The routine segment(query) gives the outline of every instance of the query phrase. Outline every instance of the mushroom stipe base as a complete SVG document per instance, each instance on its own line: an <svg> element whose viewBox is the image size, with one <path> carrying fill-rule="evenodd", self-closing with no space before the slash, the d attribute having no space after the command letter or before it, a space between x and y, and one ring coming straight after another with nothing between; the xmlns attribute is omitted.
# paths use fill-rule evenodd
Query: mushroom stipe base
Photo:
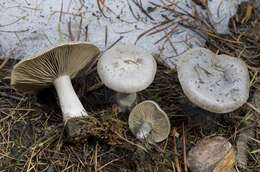
<svg viewBox="0 0 260 172"><path fill-rule="evenodd" d="M120 112L124 112L122 113L129 112L137 103L137 99L138 97L136 93L129 94L121 93L116 93L115 98L115 100L120 109Z"/></svg>
<svg viewBox="0 0 260 172"><path fill-rule="evenodd" d="M72 85L70 77L67 75L63 75L54 80L54 85L55 87L58 95L59 101L63 115L63 116L64 121L68 120L67 119L84 116L88 116L88 115L78 97Z"/></svg>
<svg viewBox="0 0 260 172"><path fill-rule="evenodd" d="M127 128L120 123L110 119L96 118L97 117L87 116L89 117L79 118L72 118L66 121L64 131L64 142L70 144L76 143L95 142L109 142L109 140L113 140L114 141L109 143L112 145L121 143L120 139L114 139L110 138L111 136L111 132L115 132L120 133L124 130L121 129L125 129Z"/></svg>

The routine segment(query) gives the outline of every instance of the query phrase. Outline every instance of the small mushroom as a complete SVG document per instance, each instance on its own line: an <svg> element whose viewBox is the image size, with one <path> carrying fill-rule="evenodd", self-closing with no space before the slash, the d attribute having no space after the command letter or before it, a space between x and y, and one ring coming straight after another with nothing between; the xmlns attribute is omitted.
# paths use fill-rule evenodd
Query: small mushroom
<svg viewBox="0 0 260 172"><path fill-rule="evenodd" d="M128 121L130 130L138 139L143 140L147 140L149 143L160 142L166 139L168 136L170 132L170 122L168 117L166 113L160 108L158 104L153 101L149 100L140 103L135 106L130 113Z"/></svg>
<svg viewBox="0 0 260 172"><path fill-rule="evenodd" d="M192 172L230 172L232 169L236 161L236 154L234 149L231 144L226 138L219 136L214 136L216 137L202 139L201 141L200 141L193 147L191 149L188 153L188 166Z"/></svg>
<svg viewBox="0 0 260 172"><path fill-rule="evenodd" d="M249 96L249 75L248 71L247 66L241 59L233 57L226 55L217 55L210 51L204 48L196 48L190 50L183 55L181 62L177 65L178 77L184 93L188 98L192 102L198 106L211 112L220 113L225 113L230 112L235 110L244 104L247 100Z"/></svg>
<svg viewBox="0 0 260 172"><path fill-rule="evenodd" d="M115 98L116 96L116 101L122 111L129 110L135 104L137 96L136 93L145 89L153 82L156 73L157 65L155 60L152 55L133 45L124 45L120 44L122 45L117 45L106 51L99 60L97 66L97 71L102 82L109 88L117 92Z"/></svg>
<svg viewBox="0 0 260 172"><path fill-rule="evenodd" d="M49 86L54 85L56 89L58 96L63 116L64 122L71 118L79 117L88 115L76 94L71 83L71 79L75 77L81 70L86 69L96 60L99 53L99 49L95 46L89 43L78 43L70 43L58 46L54 48L50 49L43 53L27 59L22 60L14 66L11 76L11 85L16 89L20 91L29 92L36 92L41 89Z"/></svg>

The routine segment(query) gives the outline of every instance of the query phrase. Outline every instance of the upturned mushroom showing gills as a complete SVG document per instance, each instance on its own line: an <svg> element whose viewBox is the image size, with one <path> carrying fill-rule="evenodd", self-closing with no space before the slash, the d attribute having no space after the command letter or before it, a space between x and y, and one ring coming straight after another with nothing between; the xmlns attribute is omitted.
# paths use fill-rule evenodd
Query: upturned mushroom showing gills
<svg viewBox="0 0 260 172"><path fill-rule="evenodd" d="M75 42L61 45L54 48L50 49L43 53L30 58L25 59L16 64L11 74L11 85L16 89L20 91L27 92L36 92L41 89L49 86L53 84L55 87L58 95L59 101L63 115L64 122L65 121L71 118L79 117L88 115L75 92L72 85L71 81L79 72L83 70L87 70L90 65L97 60L97 58L100 52L97 47L89 43L85 43Z"/></svg>
<svg viewBox="0 0 260 172"><path fill-rule="evenodd" d="M99 60L97 66L97 70L100 78L105 85L109 88L117 92L116 96L116 101L122 111L126 111L130 109L135 104L137 95L136 93L145 89L153 82L156 73L157 65L155 60L152 55L137 47L133 45L124 45L120 44L113 47L104 53Z"/></svg>
<svg viewBox="0 0 260 172"><path fill-rule="evenodd" d="M140 103L135 106L130 113L128 121L129 127L131 131L138 139L143 140L147 140L149 144L150 143L155 143L160 142L166 139L168 136L170 132L170 128L171 128L169 119L167 115L159 106L156 102L149 100Z"/></svg>
<svg viewBox="0 0 260 172"><path fill-rule="evenodd" d="M177 66L178 78L184 93L188 98L192 102L198 106L202 108L211 112L220 113L225 113L230 112L235 110L244 104L247 100L249 96L249 75L248 71L247 66L241 59L233 57L226 55L217 55L210 51L204 48L196 48L189 51L182 55L181 62Z"/></svg>

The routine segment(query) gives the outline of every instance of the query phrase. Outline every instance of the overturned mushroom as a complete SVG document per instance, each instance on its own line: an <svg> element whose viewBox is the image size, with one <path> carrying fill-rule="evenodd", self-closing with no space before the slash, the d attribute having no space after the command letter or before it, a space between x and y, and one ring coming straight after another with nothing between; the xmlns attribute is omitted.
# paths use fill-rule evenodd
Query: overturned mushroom
<svg viewBox="0 0 260 172"><path fill-rule="evenodd" d="M234 165L236 160L236 156L235 151L231 144L226 138L219 136L214 136L216 137L209 138L205 138L200 141L193 147L191 149L188 153L188 166L192 172L230 172Z"/></svg>
<svg viewBox="0 0 260 172"><path fill-rule="evenodd" d="M160 108L158 104L153 101L148 100L140 103L135 106L130 113L128 121L130 130L138 139L143 140L147 140L149 143L160 142L167 138L170 132L170 122L168 117L166 113Z"/></svg>
<svg viewBox="0 0 260 172"><path fill-rule="evenodd" d="M192 102L198 106L211 112L220 113L225 113L233 111L243 105L247 100L249 96L249 76L247 66L241 59L233 57L226 55L217 55L210 51L204 48L196 48L187 52L182 56L182 60L177 66L178 76L180 83L185 94L189 99Z"/></svg>
<svg viewBox="0 0 260 172"><path fill-rule="evenodd" d="M136 92L142 91L150 85L153 81L156 73L157 65L155 60L152 55L143 51L143 50L133 45L116 45L104 53L98 62L97 66L97 70L100 78L105 85L109 88L117 92L116 96L116 100L122 111L128 110L135 104L137 95L136 96Z"/></svg>
<svg viewBox="0 0 260 172"><path fill-rule="evenodd" d="M16 89L20 91L27 92L36 92L41 89L49 86L54 85L56 89L58 96L63 116L64 122L71 118L74 118L88 115L76 94L71 83L71 79L75 77L81 70L85 69L87 70L93 62L95 62L99 53L99 49L95 46L91 44L87 43L69 43L67 44L61 45L54 48L50 49L43 53L27 59L21 61L15 65L11 75L11 85Z"/></svg>

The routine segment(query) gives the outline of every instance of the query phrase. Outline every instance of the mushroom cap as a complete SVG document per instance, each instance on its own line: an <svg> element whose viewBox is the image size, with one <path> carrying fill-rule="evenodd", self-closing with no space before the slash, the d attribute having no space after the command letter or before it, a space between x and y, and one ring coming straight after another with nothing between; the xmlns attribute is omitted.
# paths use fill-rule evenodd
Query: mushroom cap
<svg viewBox="0 0 260 172"><path fill-rule="evenodd" d="M79 72L86 69L92 65L96 61L98 56L100 52L98 48L92 44L88 43L80 42L69 43L60 45L50 49L44 52L29 58L22 60L14 66L11 75L11 85L16 89L21 91L30 92L35 92L41 89L52 85L54 80L60 76L65 75L69 75L71 79L75 77Z"/></svg>
<svg viewBox="0 0 260 172"><path fill-rule="evenodd" d="M97 70L100 78L105 85L109 88L117 92L126 93L134 93L143 90L149 86L153 81L156 73L157 65L155 60L152 55L143 51L144 50L132 45L125 45L119 44L121 45L116 45L110 49L105 52L99 60L97 66Z"/></svg>
<svg viewBox="0 0 260 172"><path fill-rule="evenodd" d="M129 116L128 122L131 132L136 136L139 131L144 123L145 122L151 125L152 130L151 131L147 137L145 138L149 143L160 142L166 139L168 136L170 132L170 128L171 128L169 119L166 113L160 108L158 104L153 101L149 100L146 100L136 105L132 110Z"/></svg>
<svg viewBox="0 0 260 172"><path fill-rule="evenodd" d="M217 55L210 51L204 48L195 48L183 54L181 62L177 65L178 77L184 93L189 99L192 102L198 106L211 112L220 113L225 113L233 111L243 105L247 100L249 96L249 75L248 71L247 66L241 59L233 57L226 55Z"/></svg>
<svg viewBox="0 0 260 172"><path fill-rule="evenodd" d="M193 147L191 149L188 153L188 166L192 172L207 172L212 171L217 172L230 171L230 169L234 166L236 157L235 151L231 144L226 138L219 136L209 138L205 138L201 140Z"/></svg>

